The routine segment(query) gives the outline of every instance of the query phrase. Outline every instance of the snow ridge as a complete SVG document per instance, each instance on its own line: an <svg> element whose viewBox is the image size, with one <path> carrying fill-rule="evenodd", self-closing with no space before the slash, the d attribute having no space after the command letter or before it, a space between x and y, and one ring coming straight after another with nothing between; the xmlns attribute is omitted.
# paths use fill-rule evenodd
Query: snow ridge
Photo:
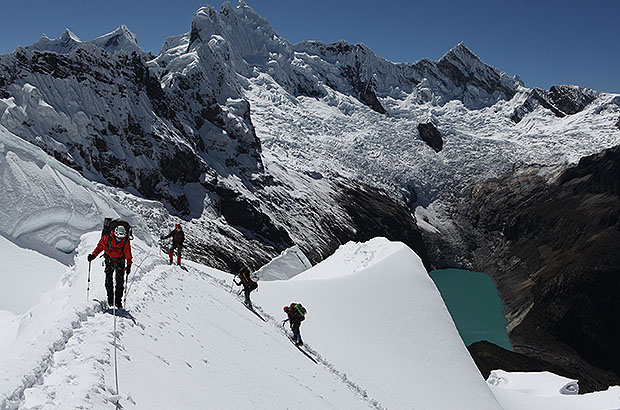
<svg viewBox="0 0 620 410"><path fill-rule="evenodd" d="M308 344L304 343L303 349L307 350L311 354L313 358L323 366L352 391L356 393L359 397L371 407L377 410L387 410L376 400L370 398L364 389L348 378L346 374L340 371L331 363L324 358ZM291 337L281 324L279 320L272 316L258 305L253 302L253 308L280 334L287 339ZM225 290L230 289L228 284L224 279L219 279L203 271L199 271L193 269L194 272L208 277L213 285L217 286ZM411 410L416 410L412 406ZM241 298L237 299L241 302Z"/></svg>

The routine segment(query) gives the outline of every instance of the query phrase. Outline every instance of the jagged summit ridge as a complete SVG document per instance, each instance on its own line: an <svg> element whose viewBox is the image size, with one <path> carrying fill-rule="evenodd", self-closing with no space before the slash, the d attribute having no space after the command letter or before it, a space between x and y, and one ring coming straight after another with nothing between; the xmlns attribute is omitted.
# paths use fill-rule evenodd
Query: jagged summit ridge
<svg viewBox="0 0 620 410"><path fill-rule="evenodd" d="M227 64L244 77L253 77L259 72L268 74L290 93L296 96L324 97L327 93L325 86L355 97L378 112L387 112L380 102L381 98L390 97L402 99L414 93L417 103L429 102L440 105L455 99L461 100L468 108L477 109L491 105L502 99L509 100L522 84L518 78L514 78L484 63L461 42L438 61L425 59L415 63L393 63L377 55L364 44L351 44L343 40L330 44L314 41L306 41L293 45L278 35L264 19L244 3L234 8L229 2L225 2L219 12L210 6L201 7L194 15L187 52L217 45L219 52L216 61L207 64Z"/></svg>
<svg viewBox="0 0 620 410"><path fill-rule="evenodd" d="M81 39L67 28L62 35L55 39L51 39L45 34L35 43L24 48L31 50L46 51L52 51L60 53L66 53L71 51L81 43L82 43Z"/></svg>
<svg viewBox="0 0 620 410"><path fill-rule="evenodd" d="M111 53L114 53L120 51L135 52L146 57L151 55L140 48L137 41L136 35L129 30L127 26L123 24L111 32L96 38L90 42L102 48Z"/></svg>
<svg viewBox="0 0 620 410"><path fill-rule="evenodd" d="M89 41L83 41L69 29L65 30L62 35L54 39L50 39L45 33L36 43L23 48L30 51L53 52L60 54L67 54L79 47L87 47L94 45L105 50L111 54L118 52L135 52L147 59L153 58L152 54L141 49L138 44L135 34L131 32L127 26L123 24L111 32L98 37Z"/></svg>

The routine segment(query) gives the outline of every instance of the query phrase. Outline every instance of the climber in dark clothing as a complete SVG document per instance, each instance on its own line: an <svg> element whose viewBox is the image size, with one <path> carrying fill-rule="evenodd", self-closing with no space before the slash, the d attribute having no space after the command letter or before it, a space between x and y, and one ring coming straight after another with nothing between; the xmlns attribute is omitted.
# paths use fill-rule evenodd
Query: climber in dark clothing
<svg viewBox="0 0 620 410"><path fill-rule="evenodd" d="M172 243L170 248L168 252L169 258L169 264L173 264L173 255L175 248L177 251L177 265L181 265L181 253L183 248L184 238L184 233L180 224L177 223L174 230L169 233L168 235L159 237L162 239L172 238Z"/></svg>
<svg viewBox="0 0 620 410"><path fill-rule="evenodd" d="M239 286L243 285L243 289L245 297L245 302L246 306L252 309L252 304L250 298L250 293L258 287L258 284L252 278L250 274L250 270L246 267L242 267L239 271L233 280L236 285Z"/></svg>
<svg viewBox="0 0 620 410"><path fill-rule="evenodd" d="M288 317L283 323L283 324L289 321L290 327L293 333L293 337L294 343L303 347L303 343L300 332L300 328L301 322L305 319L306 309L299 303L292 303L288 306L286 306L282 309L287 313Z"/></svg>

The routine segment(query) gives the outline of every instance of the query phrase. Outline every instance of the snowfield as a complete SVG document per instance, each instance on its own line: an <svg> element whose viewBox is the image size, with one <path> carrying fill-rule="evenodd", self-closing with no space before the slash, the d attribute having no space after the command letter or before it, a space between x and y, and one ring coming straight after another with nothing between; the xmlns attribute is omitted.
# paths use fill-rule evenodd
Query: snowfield
<svg viewBox="0 0 620 410"><path fill-rule="evenodd" d="M336 368L345 373L349 379L364 387L369 395L389 409L448 409L452 408L491 409L501 408L489 390L463 344L437 289L416 254L403 244L390 242L382 237L363 244L351 243L344 245L332 256L316 266L290 280L264 283L254 299L270 314L283 316L282 307L291 302L302 302L308 310L307 320L302 323L301 332L306 341ZM450 386L450 394L445 394L446 386Z"/></svg>
<svg viewBox="0 0 620 410"><path fill-rule="evenodd" d="M99 231L84 235L74 266L68 269L56 288L41 295L41 302L26 313L13 316L12 323L19 323L12 342L1 347L0 409L109 409L117 399L125 409L193 409L197 408L236 409L256 408L337 409L608 409L620 407L619 388L583 396L575 395L574 382L551 375L495 373L485 384L467 352L432 281L428 278L417 256L404 245L378 238L363 244L349 243L321 264L289 280L262 282L254 297L257 315L246 308L231 290L231 275L191 262L184 268L166 265L164 256L138 239L134 241L135 267L128 283L127 314L116 317L118 396L114 368L114 315L103 312L99 303L85 297L88 265L85 257L99 239ZM280 322L285 317L281 307L293 300L304 303L309 312L302 327L307 357L290 342ZM104 299L102 264L93 261L91 299Z"/></svg>

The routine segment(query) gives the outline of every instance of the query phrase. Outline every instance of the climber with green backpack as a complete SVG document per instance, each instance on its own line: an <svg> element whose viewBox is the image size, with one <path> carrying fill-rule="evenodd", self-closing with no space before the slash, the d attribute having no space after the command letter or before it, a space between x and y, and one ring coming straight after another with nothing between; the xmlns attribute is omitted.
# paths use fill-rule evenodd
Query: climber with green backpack
<svg viewBox="0 0 620 410"><path fill-rule="evenodd" d="M288 306L286 306L282 309L287 313L288 317L287 319L283 321L283 324L289 321L290 327L293 333L293 342L299 346L303 346L303 343L300 332L300 327L301 323L305 318L307 310L299 303L292 303Z"/></svg>

